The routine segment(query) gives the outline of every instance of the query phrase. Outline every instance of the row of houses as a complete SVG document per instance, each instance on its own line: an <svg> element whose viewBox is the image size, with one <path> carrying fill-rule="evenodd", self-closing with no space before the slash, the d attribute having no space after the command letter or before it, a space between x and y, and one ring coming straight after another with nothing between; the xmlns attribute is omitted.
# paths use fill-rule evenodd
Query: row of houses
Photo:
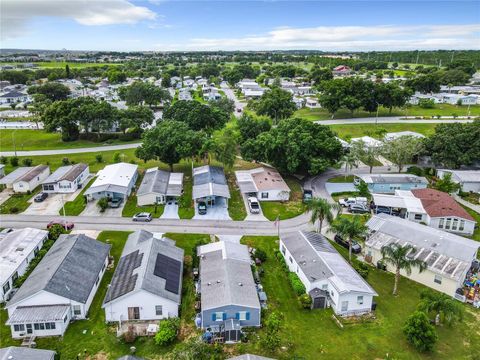
<svg viewBox="0 0 480 360"><path fill-rule="evenodd" d="M417 105L423 100L430 100L437 104L465 105L473 105L480 104L480 95L476 94L468 94L468 95L457 93L458 94L444 92L442 93L426 94L416 93L409 98L409 103L413 105Z"/></svg>

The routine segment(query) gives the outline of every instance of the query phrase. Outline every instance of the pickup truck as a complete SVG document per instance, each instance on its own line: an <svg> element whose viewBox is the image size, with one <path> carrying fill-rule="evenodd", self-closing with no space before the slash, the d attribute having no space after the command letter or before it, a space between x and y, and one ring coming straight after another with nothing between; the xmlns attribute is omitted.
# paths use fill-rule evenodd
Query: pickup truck
<svg viewBox="0 0 480 360"><path fill-rule="evenodd" d="M366 197L356 197L354 198L345 198L341 199L338 201L340 205L344 207L348 207L351 205L357 204L360 205L367 205L368 201Z"/></svg>

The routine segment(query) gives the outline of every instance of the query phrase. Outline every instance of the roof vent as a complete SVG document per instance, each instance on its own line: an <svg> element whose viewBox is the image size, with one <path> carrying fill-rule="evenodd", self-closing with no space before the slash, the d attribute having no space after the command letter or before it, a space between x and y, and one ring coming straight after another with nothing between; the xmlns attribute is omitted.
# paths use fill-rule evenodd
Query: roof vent
<svg viewBox="0 0 480 360"><path fill-rule="evenodd" d="M238 284L239 286L243 286L243 283L239 282Z"/></svg>
<svg viewBox="0 0 480 360"><path fill-rule="evenodd" d="M211 284L211 282L209 282L208 281L207 286L210 286Z"/></svg>
<svg viewBox="0 0 480 360"><path fill-rule="evenodd" d="M215 281L217 282L217 284L221 282L220 280Z"/></svg>

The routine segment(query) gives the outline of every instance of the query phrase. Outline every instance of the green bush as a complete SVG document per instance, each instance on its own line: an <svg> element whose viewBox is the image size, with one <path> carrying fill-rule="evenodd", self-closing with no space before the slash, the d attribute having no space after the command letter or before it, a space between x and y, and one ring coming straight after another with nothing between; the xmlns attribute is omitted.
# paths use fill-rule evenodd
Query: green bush
<svg viewBox="0 0 480 360"><path fill-rule="evenodd" d="M304 293L305 294L300 295L298 299L302 305L303 308L306 309L311 309L312 302L312 298L308 294Z"/></svg>
<svg viewBox="0 0 480 360"><path fill-rule="evenodd" d="M120 161L120 154L119 152L115 152L113 156L113 162L115 163L119 163Z"/></svg>
<svg viewBox="0 0 480 360"><path fill-rule="evenodd" d="M436 331L433 325L431 325L429 320L426 314L420 311L415 311L407 320L403 330L407 338L408 342L414 346L418 350L424 352L432 350L438 338Z"/></svg>
<svg viewBox="0 0 480 360"><path fill-rule="evenodd" d="M267 260L267 256L266 252L260 249L256 249L255 252L255 258L259 259L261 262L265 262Z"/></svg>
<svg viewBox="0 0 480 360"><path fill-rule="evenodd" d="M5 164L8 162L8 158L4 156L1 156L0 159L0 163Z"/></svg>
<svg viewBox="0 0 480 360"><path fill-rule="evenodd" d="M22 163L23 165L28 167L32 165L33 164L33 160L30 158L24 158L22 161Z"/></svg>
<svg viewBox="0 0 480 360"><path fill-rule="evenodd" d="M423 176L424 174L424 172L422 168L415 166L411 166L407 168L407 173L412 174L418 176Z"/></svg>
<svg viewBox="0 0 480 360"><path fill-rule="evenodd" d="M102 154L97 154L95 157L95 159L97 163L101 163L103 162L103 158Z"/></svg>
<svg viewBox="0 0 480 360"><path fill-rule="evenodd" d="M62 157L62 164L65 166L70 164L70 161L68 157L64 157L63 159Z"/></svg>
<svg viewBox="0 0 480 360"><path fill-rule="evenodd" d="M53 224L48 230L48 236L50 240L56 241L61 234L65 234L67 232L65 228L62 225L58 224Z"/></svg>
<svg viewBox="0 0 480 360"><path fill-rule="evenodd" d="M431 109L435 108L435 103L433 99L420 99L418 104L420 108L425 109Z"/></svg>
<svg viewBox="0 0 480 360"><path fill-rule="evenodd" d="M299 296L305 293L306 290L305 287L297 275L293 272L289 272L288 277L292 287L296 294Z"/></svg>
<svg viewBox="0 0 480 360"><path fill-rule="evenodd" d="M358 261L355 261L353 264L353 268L365 279L367 279L369 273L370 267L366 264L362 262Z"/></svg>
<svg viewBox="0 0 480 360"><path fill-rule="evenodd" d="M102 197L104 198L99 199L97 203L97 205L100 209L100 212L105 212L105 211L108 207L108 198L106 197Z"/></svg>
<svg viewBox="0 0 480 360"><path fill-rule="evenodd" d="M178 331L180 324L180 320L177 318L171 318L160 321L159 328L158 332L155 335L155 344L163 346L172 343L176 339Z"/></svg>
<svg viewBox="0 0 480 360"><path fill-rule="evenodd" d="M19 160L17 156L14 156L9 159L11 160L9 160L12 167L17 167L19 163Z"/></svg>

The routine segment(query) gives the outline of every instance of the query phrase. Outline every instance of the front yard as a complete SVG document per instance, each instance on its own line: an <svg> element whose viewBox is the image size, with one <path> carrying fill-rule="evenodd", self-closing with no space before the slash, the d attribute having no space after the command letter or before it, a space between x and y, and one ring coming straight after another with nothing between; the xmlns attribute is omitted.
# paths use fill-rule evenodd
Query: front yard
<svg viewBox="0 0 480 360"><path fill-rule="evenodd" d="M152 217L156 218L162 216L164 209L164 204L154 205L137 206L137 198L136 193L143 179L144 173L145 172L141 171L138 177L135 185L135 189L128 198L122 210L122 217L132 217L136 214L142 212L146 212L151 213Z"/></svg>
<svg viewBox="0 0 480 360"><path fill-rule="evenodd" d="M290 177L284 177L285 181L289 187L291 191L290 196L290 200L285 202L275 201L260 201L261 206L263 214L268 220L273 221L277 219L277 216L281 220L292 218L302 214L306 211L306 207L302 200L303 200L303 191L302 187L300 183L296 178Z"/></svg>
<svg viewBox="0 0 480 360"><path fill-rule="evenodd" d="M65 213L66 216L77 216L85 209L86 205L86 200L83 194L84 194L86 190L90 187L95 180L95 178L92 178L84 187L80 193L78 194L74 200L66 202L64 205ZM60 209L59 214L63 216L64 214L63 209Z"/></svg>
<svg viewBox="0 0 480 360"><path fill-rule="evenodd" d="M30 205L29 200L37 194L41 190L41 186L36 187L31 193L20 193L12 194L5 202L0 205L0 214L17 214L22 212L26 210Z"/></svg>

